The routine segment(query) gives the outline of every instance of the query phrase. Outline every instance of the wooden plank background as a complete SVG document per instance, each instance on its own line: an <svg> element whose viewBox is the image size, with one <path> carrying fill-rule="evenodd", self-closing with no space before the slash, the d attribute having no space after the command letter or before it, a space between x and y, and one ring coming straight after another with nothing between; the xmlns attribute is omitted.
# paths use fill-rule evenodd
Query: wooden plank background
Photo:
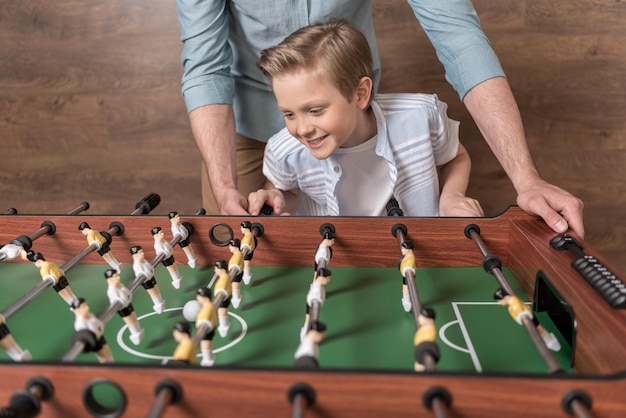
<svg viewBox="0 0 626 418"><path fill-rule="evenodd" d="M138 200L149 192L159 192L163 201L155 213L169 212L194 213L200 206L200 160L193 141L180 92L180 30L173 1L101 0L24 0L2 4L0 14L0 213L12 206L25 214L65 213L82 201L88 201L94 214L129 214ZM626 61L626 2L615 0L474 0L483 27L504 66L520 107L531 151L542 177L581 197L585 203L586 240L622 271L626 272ZM405 1L373 0L383 71L381 91L435 92L448 103L450 116L461 121L461 136L474 161L469 193L480 200L488 215L496 215L515 202L515 192L452 88L445 82L443 68Z"/></svg>

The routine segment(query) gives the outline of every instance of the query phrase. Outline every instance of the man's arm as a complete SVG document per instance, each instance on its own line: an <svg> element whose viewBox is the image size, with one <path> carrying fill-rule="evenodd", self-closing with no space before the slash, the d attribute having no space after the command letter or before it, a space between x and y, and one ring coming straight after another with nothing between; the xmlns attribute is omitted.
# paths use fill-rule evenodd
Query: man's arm
<svg viewBox="0 0 626 418"><path fill-rule="evenodd" d="M224 104L200 106L189 113L189 117L193 135L207 170L213 192L220 209L221 214L236 215L247 215L247 199L236 189L236 144L234 116L232 106Z"/></svg>
<svg viewBox="0 0 626 418"><path fill-rule="evenodd" d="M233 98L233 87L230 75L230 67L232 63L232 52L228 42L229 18L224 0L176 0L177 12L181 28L181 40L184 45L181 57L183 66L182 91L188 112L193 136L205 164L214 194L221 214L246 215L247 199L236 190L236 140L234 116L232 108Z"/></svg>
<svg viewBox="0 0 626 418"><path fill-rule="evenodd" d="M466 94L463 101L487 142L512 182L518 195L517 204L527 212L541 217L555 231L561 233L570 228L581 237L584 237L583 212L583 202L564 190L541 179L535 167L527 145L519 110L506 79L502 77L496 77L485 81L477 85Z"/></svg>
<svg viewBox="0 0 626 418"><path fill-rule="evenodd" d="M480 26L478 16L470 0L408 0L416 16L436 50L439 59L445 67L446 78L458 93L494 153L512 182L518 194L517 203L525 211L540 216L555 232L565 232L568 227L583 238L584 234L582 215L583 204L581 200L558 187L544 181L537 172L528 149L519 110L495 53Z"/></svg>

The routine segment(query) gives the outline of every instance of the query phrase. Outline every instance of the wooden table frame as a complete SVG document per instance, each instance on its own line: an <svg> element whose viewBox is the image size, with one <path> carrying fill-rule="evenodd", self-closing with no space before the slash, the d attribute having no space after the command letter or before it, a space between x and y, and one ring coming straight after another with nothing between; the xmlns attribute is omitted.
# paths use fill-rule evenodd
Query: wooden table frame
<svg viewBox="0 0 626 418"><path fill-rule="evenodd" d="M264 230L254 257L254 265L311 265L315 250L321 241L320 225L332 223L337 235L332 262L334 266L388 267L400 257L398 243L390 231L399 222L407 227L407 238L414 242L418 267L456 267L481 265L482 255L474 243L464 236L464 228L470 223L479 225L484 243L511 271L532 300L536 273L541 269L572 307L577 319L577 337L575 359L576 375L531 375L444 373L382 372L322 369L310 372L287 369L193 368L160 366L11 363L0 364L0 406L32 376L45 376L55 385L55 395L43 404L41 417L86 417L80 393L96 377L119 383L128 398L124 416L147 416L155 399L155 385L164 379L175 379L184 391L183 401L166 408L165 417L219 416L223 417L247 416L264 417L290 416L292 407L287 400L287 391L295 382L307 382L317 392L317 401L304 416L333 417L415 417L429 414L422 402L423 394L432 387L445 387L453 398L449 415L461 417L567 417L561 406L562 398L572 391L583 391L592 398L592 415L599 417L626 417L626 311L612 309L570 265L573 258L568 252L554 250L548 243L556 235L540 221L516 208L510 208L505 214L493 218L423 218L393 217L383 218L217 217L180 215L195 228L191 240L200 264L212 265L224 252L209 241L208 230L218 222L227 223L240 236L238 227L243 219L260 223ZM113 220L124 224L124 234L113 238L111 247L120 262L132 263L128 249L133 245L141 245L152 253L151 227L162 226L170 237L168 216L142 215L111 216L78 214L74 216L48 216L12 215L0 216L0 243L7 243L20 235L29 235L39 230L45 220L56 225L56 233L39 237L32 246L52 262L65 263L88 246L77 226L86 220L94 230L106 231ZM579 239L586 253L594 256L615 271L603 257ZM82 262L101 263L98 254L90 254Z"/></svg>

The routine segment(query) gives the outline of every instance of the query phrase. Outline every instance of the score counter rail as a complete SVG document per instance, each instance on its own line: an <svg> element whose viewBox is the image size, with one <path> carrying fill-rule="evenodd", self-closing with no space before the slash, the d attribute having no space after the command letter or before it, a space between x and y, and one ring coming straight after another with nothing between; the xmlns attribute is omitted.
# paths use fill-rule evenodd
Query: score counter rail
<svg viewBox="0 0 626 418"><path fill-rule="evenodd" d="M291 406L286 395L294 383L305 382L316 391L316 400L305 416L376 417L386 414L394 417L413 416L425 411L423 395L433 388L444 387L452 396L451 410L466 416L501 416L504 409L507 416L568 416L572 409L561 405L578 392L586 393L592 401L592 416L610 417L626 416L623 394L626 389L626 310L614 309L571 267L572 255L550 247L550 241L556 234L540 221L516 207L495 218L361 218L241 217L181 216L195 228L191 240L200 265L210 266L223 257L223 250L210 243L208 232L215 223L223 222L236 228L243 219L261 222L265 231L254 257L254 265L309 266L319 241L319 225L331 221L339 233L333 248L333 267L388 267L399 258L397 242L390 231L399 221L408 227L410 239L414 242L417 267L453 267L480 266L483 258L474 243L464 236L464 228L470 223L476 224L486 245L512 273L530 300L535 299L535 284L539 274L574 314L576 320L574 366L574 375L548 375L489 373L469 373L351 370L248 369L233 367L195 368L122 364L102 365L47 363L0 363L0 373L11 378L0 379L0 403L5 402L33 376L45 376L55 387L55 396L42 407L41 416L60 417L83 416L80 395L93 379L108 379L122 385L127 398L124 416L145 416L155 398L154 387L163 379L175 379L182 387L184 398L167 408L167 417L188 417L214 413L223 416L289 416ZM95 229L104 230L114 221L124 224L125 233L112 242L111 249L125 266L133 263L127 249L136 244L150 249L153 245L150 228L168 222L162 215L128 216L89 215L65 216L4 215L0 219L0 245L37 229L46 221L56 224L56 232L37 241L37 247L51 261L62 264L84 249L86 242L76 227L85 220ZM587 253L615 271L603 258L580 239ZM98 254L89 254L83 263L103 263Z"/></svg>

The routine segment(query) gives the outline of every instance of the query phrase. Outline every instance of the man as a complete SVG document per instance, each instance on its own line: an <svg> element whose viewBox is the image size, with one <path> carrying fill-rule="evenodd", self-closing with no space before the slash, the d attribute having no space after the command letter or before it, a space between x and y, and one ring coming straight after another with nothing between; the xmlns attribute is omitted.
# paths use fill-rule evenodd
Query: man
<svg viewBox="0 0 626 418"><path fill-rule="evenodd" d="M280 112L265 79L254 64L261 50L276 44L299 27L336 18L348 19L367 35L375 58L377 81L380 68L369 1L353 0L316 2L284 0L240 0L235 7L231 2L176 0L184 45L182 60L184 68L182 88L189 115L192 131L206 167L203 173L203 205L208 213L231 215L247 215L247 194L262 188L265 180L261 173L264 141L284 126ZM477 15L470 0L409 0L409 4L431 40L446 70L446 77L456 90L512 182L518 194L517 202L522 209L543 218L551 228L560 233L570 228L583 238L582 202L567 192L544 181L537 172L528 149L519 110L497 58L481 28Z"/></svg>

